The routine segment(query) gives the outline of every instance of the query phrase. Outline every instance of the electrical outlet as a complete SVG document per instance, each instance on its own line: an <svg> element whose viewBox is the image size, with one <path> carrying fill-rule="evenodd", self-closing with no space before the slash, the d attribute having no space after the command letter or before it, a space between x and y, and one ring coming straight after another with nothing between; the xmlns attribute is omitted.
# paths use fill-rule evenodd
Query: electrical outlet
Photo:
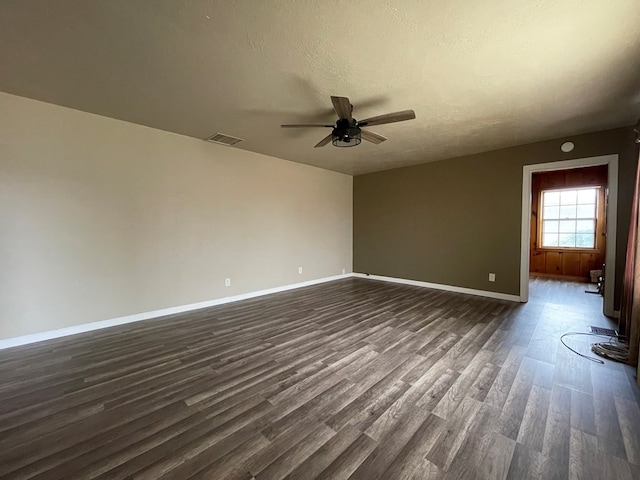
<svg viewBox="0 0 640 480"><path fill-rule="evenodd" d="M231 285L231 278L225 278L225 287L230 287Z"/></svg>
<svg viewBox="0 0 640 480"><path fill-rule="evenodd" d="M489 273L489 281L491 282L495 282L496 278L496 277L495 273Z"/></svg>
<svg viewBox="0 0 640 480"><path fill-rule="evenodd" d="M298 273L301 274L303 273L303 268L301 267L298 268Z"/></svg>
<svg viewBox="0 0 640 480"><path fill-rule="evenodd" d="M343 276L346 272L346 269L343 268L342 271Z"/></svg>

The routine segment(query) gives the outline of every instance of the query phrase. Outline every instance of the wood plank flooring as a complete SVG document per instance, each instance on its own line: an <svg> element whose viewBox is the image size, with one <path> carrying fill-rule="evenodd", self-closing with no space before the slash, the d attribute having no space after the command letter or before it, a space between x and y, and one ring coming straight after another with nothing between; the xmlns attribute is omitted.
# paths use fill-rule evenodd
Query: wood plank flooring
<svg viewBox="0 0 640 480"><path fill-rule="evenodd" d="M559 335L569 331L587 332L587 325L612 326L601 313L601 297L584 293L585 285L538 278L531 281L531 302L522 304L370 280L353 278L193 312L0 351L0 478L5 479L398 479L640 479L640 393L634 385L633 369L611 362L599 366L573 354L559 344ZM569 344L587 354L592 337L570 337Z"/></svg>

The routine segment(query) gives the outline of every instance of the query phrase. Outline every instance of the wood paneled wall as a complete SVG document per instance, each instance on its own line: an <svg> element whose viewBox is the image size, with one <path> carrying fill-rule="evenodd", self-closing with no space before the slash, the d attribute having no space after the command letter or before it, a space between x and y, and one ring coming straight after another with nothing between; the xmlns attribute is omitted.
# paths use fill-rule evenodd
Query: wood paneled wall
<svg viewBox="0 0 640 480"><path fill-rule="evenodd" d="M531 220L530 273L547 275L588 278L590 270L601 269L605 259L606 234L605 217L605 196L607 184L607 165L593 167L537 173L532 176L532 213ZM596 236L596 249L584 249L539 248L538 227L538 217L541 194L542 190L588 186L600 186L597 209L598 217Z"/></svg>

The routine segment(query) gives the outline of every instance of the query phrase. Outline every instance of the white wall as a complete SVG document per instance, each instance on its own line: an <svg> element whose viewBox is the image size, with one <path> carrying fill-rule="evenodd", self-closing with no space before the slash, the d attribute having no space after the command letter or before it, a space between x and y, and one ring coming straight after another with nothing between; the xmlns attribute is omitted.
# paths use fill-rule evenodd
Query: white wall
<svg viewBox="0 0 640 480"><path fill-rule="evenodd" d="M344 175L66 108L0 93L0 339L8 338L149 311L188 304L340 274L343 268L352 272L352 177ZM232 277L232 287L224 287L224 277Z"/></svg>

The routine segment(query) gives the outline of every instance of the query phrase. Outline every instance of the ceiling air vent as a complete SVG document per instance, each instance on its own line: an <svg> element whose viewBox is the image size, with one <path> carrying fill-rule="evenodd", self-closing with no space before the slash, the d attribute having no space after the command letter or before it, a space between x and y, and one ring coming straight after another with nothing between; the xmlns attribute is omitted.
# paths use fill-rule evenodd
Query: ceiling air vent
<svg viewBox="0 0 640 480"><path fill-rule="evenodd" d="M221 133L217 133L208 138L204 139L209 142L220 144L228 146L232 146L242 141L242 139L234 137Z"/></svg>

